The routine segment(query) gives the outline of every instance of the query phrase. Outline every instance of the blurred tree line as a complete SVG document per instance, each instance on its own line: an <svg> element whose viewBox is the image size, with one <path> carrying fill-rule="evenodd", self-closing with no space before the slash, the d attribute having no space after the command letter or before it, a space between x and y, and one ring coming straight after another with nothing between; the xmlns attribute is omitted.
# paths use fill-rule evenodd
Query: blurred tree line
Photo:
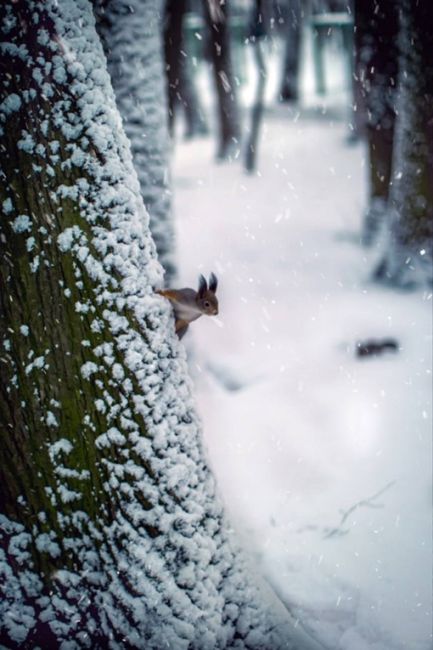
<svg viewBox="0 0 433 650"><path fill-rule="evenodd" d="M433 4L422 1L399 0L376 0L368 2L355 1L355 80L362 118L361 123L368 145L370 202L364 220L362 237L365 244L372 244L377 238L381 225L385 222L387 229L387 246L375 271L375 278L401 286L409 287L417 283L420 276L432 281L431 271L433 224L433 65L431 54L433 49Z"/></svg>
<svg viewBox="0 0 433 650"><path fill-rule="evenodd" d="M208 132L207 118L196 82L195 69L200 58L211 63L217 108L217 158L224 161L243 148L244 167L249 172L255 170L267 75L268 53L263 43L278 39L280 43L280 77L277 99L281 102L298 102L300 93L299 74L303 31L310 28L313 41L317 92L325 94L323 51L327 38L341 32L351 78L353 111L353 139L364 139L367 146L369 169L369 203L363 219L361 238L363 245L370 246L386 238L386 246L374 272L375 279L406 287L427 279L431 283L433 191L432 135L433 103L433 67L431 56L433 49L433 4L418 0L243 0L224 2L217 0L166 0L164 33L169 105L169 124L172 132L176 116L181 108L185 112L187 138ZM252 47L257 73L256 91L250 117L241 113L238 95L243 73L239 61L246 44Z"/></svg>

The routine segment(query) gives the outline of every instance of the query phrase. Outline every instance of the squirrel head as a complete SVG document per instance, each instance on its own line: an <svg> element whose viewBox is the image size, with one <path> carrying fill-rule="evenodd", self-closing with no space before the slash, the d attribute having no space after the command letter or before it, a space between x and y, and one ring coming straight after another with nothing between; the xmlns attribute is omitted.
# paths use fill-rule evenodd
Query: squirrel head
<svg viewBox="0 0 433 650"><path fill-rule="evenodd" d="M199 280L199 288L197 294L196 301L199 308L204 314L211 315L218 315L218 301L216 296L216 292L218 281L214 273L211 273L209 280L209 286L203 275L200 275Z"/></svg>

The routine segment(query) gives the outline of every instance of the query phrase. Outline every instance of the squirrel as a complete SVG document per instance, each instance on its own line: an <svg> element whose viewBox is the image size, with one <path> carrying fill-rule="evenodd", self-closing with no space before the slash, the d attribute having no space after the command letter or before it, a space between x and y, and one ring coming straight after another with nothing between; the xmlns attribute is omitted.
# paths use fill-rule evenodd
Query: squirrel
<svg viewBox="0 0 433 650"><path fill-rule="evenodd" d="M214 273L210 273L209 286L202 273L199 277L199 286L197 291L190 288L157 290L156 293L168 299L171 303L174 310L175 320L175 330L180 340L188 329L189 323L205 314L210 316L218 314L218 301L216 296L216 292L218 281Z"/></svg>

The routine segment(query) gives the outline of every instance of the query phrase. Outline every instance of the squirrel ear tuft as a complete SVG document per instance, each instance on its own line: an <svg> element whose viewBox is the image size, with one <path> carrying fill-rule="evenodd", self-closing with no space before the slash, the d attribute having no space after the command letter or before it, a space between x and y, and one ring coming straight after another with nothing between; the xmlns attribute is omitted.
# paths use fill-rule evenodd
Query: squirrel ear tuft
<svg viewBox="0 0 433 650"><path fill-rule="evenodd" d="M202 274L200 274L199 279L199 287L198 291L199 295L203 295L204 292L207 291L208 287L207 282L205 278Z"/></svg>
<svg viewBox="0 0 433 650"><path fill-rule="evenodd" d="M213 272L210 274L209 283L209 290L215 293L218 285L218 280L214 273Z"/></svg>

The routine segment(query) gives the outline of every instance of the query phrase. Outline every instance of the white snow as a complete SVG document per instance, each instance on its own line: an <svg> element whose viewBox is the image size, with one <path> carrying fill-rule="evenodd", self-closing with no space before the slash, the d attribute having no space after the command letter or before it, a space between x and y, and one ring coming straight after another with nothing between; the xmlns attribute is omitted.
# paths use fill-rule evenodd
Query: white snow
<svg viewBox="0 0 433 650"><path fill-rule="evenodd" d="M57 491L63 503L67 504L76 500L80 500L82 496L81 493L74 490L69 489L63 484L59 484L57 487Z"/></svg>
<svg viewBox="0 0 433 650"><path fill-rule="evenodd" d="M50 445L49 450L49 454L53 463L57 455L61 452L64 454L68 454L72 451L73 447L72 443L66 438L63 438Z"/></svg>
<svg viewBox="0 0 433 650"><path fill-rule="evenodd" d="M97 371L98 373L98 366L93 362L89 361L84 363L81 367L81 373L83 377L83 378L88 379L91 375L96 373Z"/></svg>
<svg viewBox="0 0 433 650"><path fill-rule="evenodd" d="M39 266L40 259L39 255L36 255L30 265L30 266L32 273L36 273L37 270Z"/></svg>
<svg viewBox="0 0 433 650"><path fill-rule="evenodd" d="M55 537L53 533L48 534L46 533L40 533L35 539L36 546L39 551L48 553L52 557L59 557L61 552L58 544L54 541Z"/></svg>
<svg viewBox="0 0 433 650"><path fill-rule="evenodd" d="M6 97L0 106L0 110L6 115L8 115L14 112L18 111L21 105L21 99L17 94L13 93Z"/></svg>
<svg viewBox="0 0 433 650"><path fill-rule="evenodd" d="M98 436L95 441L95 445L99 448L105 447L109 447L111 445L123 446L126 442L126 438L119 430L113 427L106 432Z"/></svg>
<svg viewBox="0 0 433 650"><path fill-rule="evenodd" d="M33 152L35 148L35 142L31 135L26 131L22 132L23 136L20 141L19 139L17 144L18 148L27 153L33 153Z"/></svg>
<svg viewBox="0 0 433 650"><path fill-rule="evenodd" d="M58 423L57 419L52 411L47 411L46 417L45 420L47 425L51 427L58 427Z"/></svg>
<svg viewBox="0 0 433 650"><path fill-rule="evenodd" d="M44 356L39 356L34 359L31 363L26 366L25 370L26 374L28 374L35 369L41 369L47 366Z"/></svg>
<svg viewBox="0 0 433 650"><path fill-rule="evenodd" d="M259 174L246 177L238 163L217 165L212 161L214 143L209 140L177 143L174 173L180 286L196 286L198 274L213 271L219 276L220 328L213 318L203 318L191 326L183 341L190 352L190 359L209 457L232 521L275 590L292 611L328 648L346 650L426 650L431 647L432 559L431 492L431 419L432 297L430 292L401 293L377 286L368 280L376 252L363 250L357 243L365 200L365 148L346 144L347 128L338 119L311 111L273 107L265 118L259 152ZM398 353L360 360L354 355L357 340L394 337L400 345Z"/></svg>
<svg viewBox="0 0 433 650"><path fill-rule="evenodd" d="M81 235L81 229L76 225L67 228L58 236L57 240L61 251L65 252L69 251L72 246L75 239L79 239ZM59 187L64 188L64 185Z"/></svg>
<svg viewBox="0 0 433 650"><path fill-rule="evenodd" d="M31 220L29 216L24 214L21 214L16 217L12 223L12 227L15 232L19 233L24 232L27 230L31 230Z"/></svg>
<svg viewBox="0 0 433 650"><path fill-rule="evenodd" d="M2 206L4 213L7 214L11 213L13 210L13 206L12 202L10 198L8 198L3 201Z"/></svg>
<svg viewBox="0 0 433 650"><path fill-rule="evenodd" d="M26 241L26 248L28 252L32 251L35 246L36 242L35 238L33 237L29 237Z"/></svg>

